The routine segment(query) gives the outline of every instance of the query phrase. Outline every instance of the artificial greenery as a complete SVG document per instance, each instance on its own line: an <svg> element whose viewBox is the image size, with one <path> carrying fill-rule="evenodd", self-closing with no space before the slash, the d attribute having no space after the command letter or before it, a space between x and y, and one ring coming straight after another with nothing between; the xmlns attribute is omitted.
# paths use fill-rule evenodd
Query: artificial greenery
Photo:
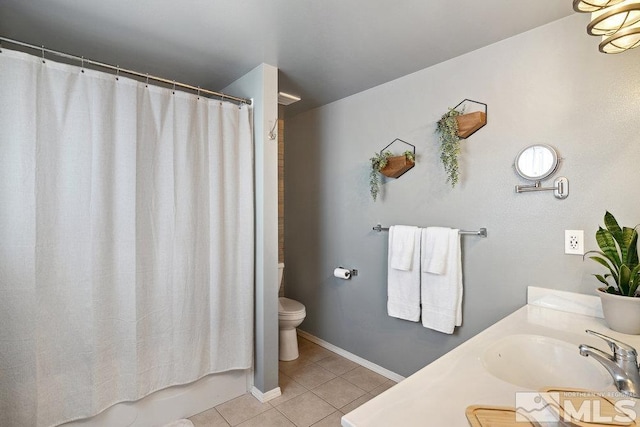
<svg viewBox="0 0 640 427"><path fill-rule="evenodd" d="M374 157L370 158L371 166L369 183L371 196L375 202L379 191L379 172L385 168L388 163L388 159L394 155L389 151L385 151L383 152L375 153ZM403 153L407 160L415 161L415 156L413 152L408 150Z"/></svg>
<svg viewBox="0 0 640 427"><path fill-rule="evenodd" d="M605 228L600 227L596 233L596 241L601 251L590 251L585 254L594 253L598 255L590 258L607 268L610 273L602 275L598 274L594 275L605 287L607 293L631 297L638 296L636 292L640 283L640 268L637 245L638 241L638 234L635 228L625 227L621 228L613 215L607 211L604 217ZM609 279L613 279L615 285L609 284Z"/></svg>
<svg viewBox="0 0 640 427"><path fill-rule="evenodd" d="M455 117L462 114L462 112L451 108L447 113L445 113L437 123L436 131L439 135L441 146L440 144L441 153L440 157L447 175L447 182L450 182L452 187L455 187L459 180L458 157L460 153L460 142L461 138L458 135L458 123Z"/></svg>

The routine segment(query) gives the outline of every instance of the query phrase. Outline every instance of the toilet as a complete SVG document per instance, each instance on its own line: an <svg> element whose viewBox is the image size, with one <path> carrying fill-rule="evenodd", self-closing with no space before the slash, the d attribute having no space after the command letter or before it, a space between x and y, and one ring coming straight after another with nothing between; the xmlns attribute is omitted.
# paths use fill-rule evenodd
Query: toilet
<svg viewBox="0 0 640 427"><path fill-rule="evenodd" d="M279 334L279 360L284 361L289 361L297 359L299 355L296 329L306 317L306 310L303 304L295 300L284 297L279 297L278 312ZM282 283L284 264L279 262L278 267L278 277L280 289L282 288Z"/></svg>

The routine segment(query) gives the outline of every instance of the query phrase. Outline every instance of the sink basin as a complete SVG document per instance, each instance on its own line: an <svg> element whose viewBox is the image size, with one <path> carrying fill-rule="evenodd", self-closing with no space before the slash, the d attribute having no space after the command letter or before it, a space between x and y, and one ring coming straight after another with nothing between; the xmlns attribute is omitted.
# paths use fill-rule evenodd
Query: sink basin
<svg viewBox="0 0 640 427"><path fill-rule="evenodd" d="M559 387L582 388L592 390L602 390L612 385L613 380L606 370L597 362L589 358L581 356L576 345L550 337L526 334L519 334L505 337L491 344L481 357L485 368L489 373L502 380L530 390L539 390L545 387Z"/></svg>

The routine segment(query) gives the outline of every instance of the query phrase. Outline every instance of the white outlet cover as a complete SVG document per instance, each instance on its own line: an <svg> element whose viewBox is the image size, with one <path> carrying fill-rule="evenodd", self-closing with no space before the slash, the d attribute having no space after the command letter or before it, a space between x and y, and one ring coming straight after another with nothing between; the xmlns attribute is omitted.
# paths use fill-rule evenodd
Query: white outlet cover
<svg viewBox="0 0 640 427"><path fill-rule="evenodd" d="M565 254L584 255L584 230L565 230Z"/></svg>

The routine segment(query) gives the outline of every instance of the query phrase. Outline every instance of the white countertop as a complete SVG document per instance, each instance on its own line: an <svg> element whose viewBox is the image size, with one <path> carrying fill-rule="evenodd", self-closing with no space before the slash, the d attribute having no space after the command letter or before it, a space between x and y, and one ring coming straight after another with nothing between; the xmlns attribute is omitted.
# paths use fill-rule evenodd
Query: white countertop
<svg viewBox="0 0 640 427"><path fill-rule="evenodd" d="M469 425L465 415L466 406L480 404L514 407L516 392L528 390L497 378L485 369L481 356L490 345L509 335L522 334L540 335L558 339L575 345L578 356L578 344L588 344L603 350L609 350L601 339L585 334L585 329L592 329L640 349L640 337L617 333L607 327L601 313L599 297L535 288L529 288L528 304L480 333L383 393L342 417L342 427L436 426L465 427ZM616 391L612 381L610 386L601 391Z"/></svg>

